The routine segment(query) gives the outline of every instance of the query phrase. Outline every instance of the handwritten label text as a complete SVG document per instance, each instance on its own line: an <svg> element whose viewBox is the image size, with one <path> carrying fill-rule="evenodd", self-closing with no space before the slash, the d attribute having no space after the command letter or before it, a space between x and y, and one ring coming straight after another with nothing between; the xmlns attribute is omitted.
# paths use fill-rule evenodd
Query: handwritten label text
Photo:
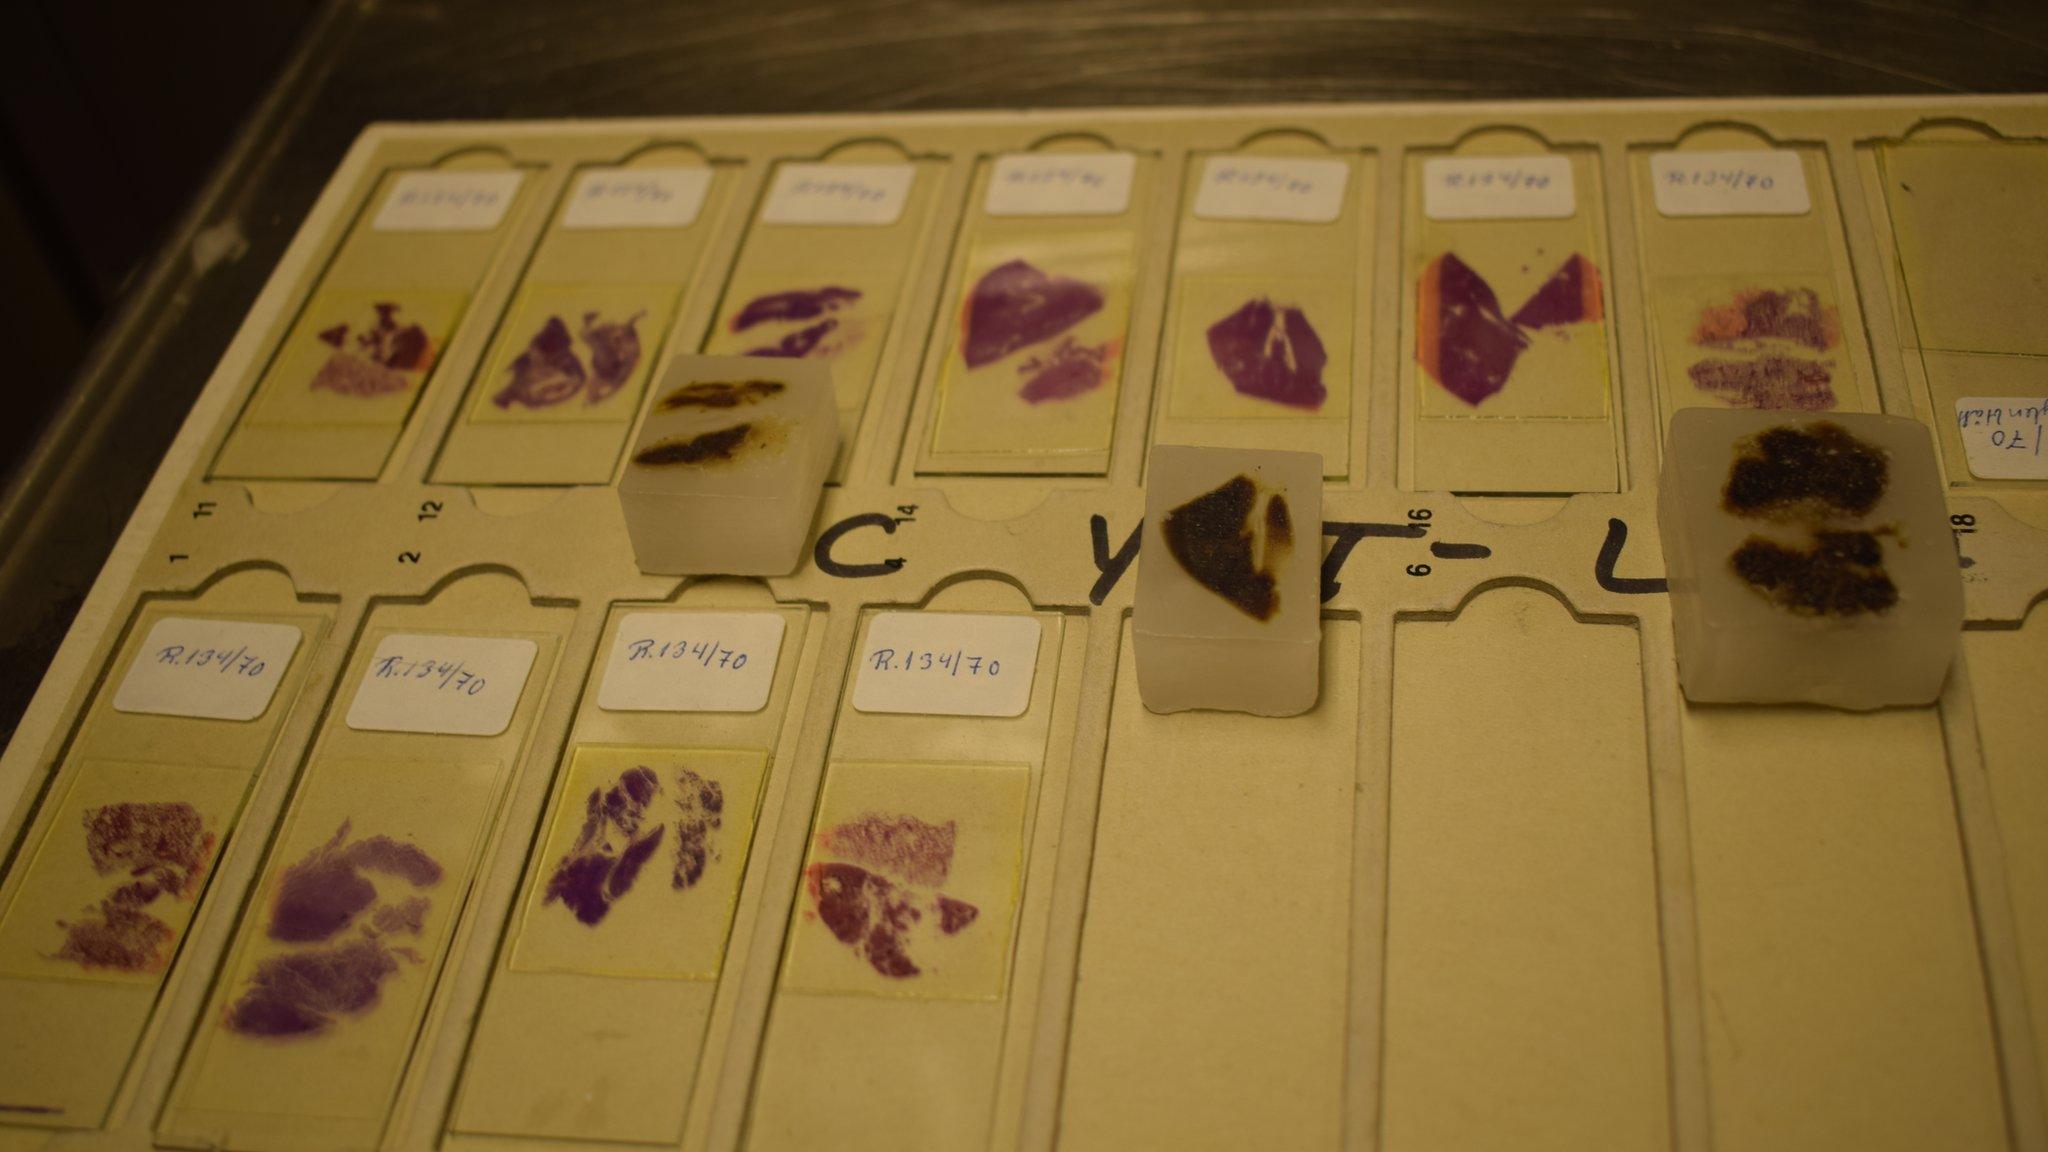
<svg viewBox="0 0 2048 1152"><path fill-rule="evenodd" d="M855 675L853 706L861 712L1006 717L1020 716L1029 706L1041 629L1039 620L1032 616L901 611L877 613L870 622Z"/></svg>
<svg viewBox="0 0 2048 1152"><path fill-rule="evenodd" d="M763 223L778 225L829 225L884 226L895 224L902 214L917 173L912 165L849 165L814 163L781 163L761 213Z"/></svg>
<svg viewBox="0 0 2048 1152"><path fill-rule="evenodd" d="M1010 154L997 157L990 174L983 206L989 216L1110 216L1123 214L1129 205L1136 159L1131 153L1051 153L1043 154Z"/></svg>
<svg viewBox="0 0 2048 1152"><path fill-rule="evenodd" d="M1980 479L2048 479L2048 447L2043 446L2044 422L2048 422L2048 397L1963 397L1955 402L1956 421L1971 474Z"/></svg>
<svg viewBox="0 0 2048 1152"><path fill-rule="evenodd" d="M1800 155L1790 150L1753 150L1726 152L1658 152L1651 157L1650 164L1655 203L1660 214L1673 217L1757 215L1802 215L1811 209Z"/></svg>
<svg viewBox="0 0 2048 1152"><path fill-rule="evenodd" d="M498 227L516 196L524 174L518 171L419 171L404 174L396 180L372 223L376 231L486 231Z"/></svg>
<svg viewBox="0 0 2048 1152"><path fill-rule="evenodd" d="M755 712L767 705L785 629L783 616L774 612L728 613L680 610L636 612L621 617L606 663L598 697L600 707L608 711Z"/></svg>
<svg viewBox="0 0 2048 1152"><path fill-rule="evenodd" d="M1425 214L1432 220L1501 219L1564 219L1576 214L1574 178L1570 160L1563 156L1434 157L1423 163Z"/></svg>
<svg viewBox="0 0 2048 1152"><path fill-rule="evenodd" d="M537 653L535 641L515 638L393 633L382 638L366 666L347 715L348 727L359 730L490 736L506 731Z"/></svg>
<svg viewBox="0 0 2048 1152"><path fill-rule="evenodd" d="M1263 220L1330 224L1341 216L1350 166L1338 159L1220 156L1206 160L1193 211L1198 218L1221 220Z"/></svg>
<svg viewBox="0 0 2048 1152"><path fill-rule="evenodd" d="M696 221L711 184L713 170L705 165L653 168L597 168L584 171L571 190L560 222L565 229L599 229L622 228L654 229L687 227Z"/></svg>
<svg viewBox="0 0 2048 1152"><path fill-rule="evenodd" d="M256 719L267 710L301 639L301 629L290 625L207 618L164 617L152 627L113 697L116 711L239 721Z"/></svg>

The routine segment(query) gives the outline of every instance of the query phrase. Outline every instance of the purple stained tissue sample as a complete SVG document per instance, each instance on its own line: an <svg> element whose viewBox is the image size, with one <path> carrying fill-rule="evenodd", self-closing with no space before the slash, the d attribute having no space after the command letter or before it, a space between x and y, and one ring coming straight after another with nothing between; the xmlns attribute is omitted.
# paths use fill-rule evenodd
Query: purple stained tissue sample
<svg viewBox="0 0 2048 1152"><path fill-rule="evenodd" d="M829 286L816 289L796 289L760 296L748 302L728 323L732 332L740 332L766 324L780 325L799 324L803 326L768 334L769 342L746 350L745 356L791 358L833 355L849 345L858 329L845 327L837 314L862 298L862 292L853 288Z"/></svg>
<svg viewBox="0 0 2048 1152"><path fill-rule="evenodd" d="M1023 260L1011 260L988 271L972 287L966 309L962 356L969 369L984 367L1026 347L1046 341L1075 326L1104 307L1104 296L1096 287L1070 277L1050 276Z"/></svg>
<svg viewBox="0 0 2048 1152"><path fill-rule="evenodd" d="M1601 281L1596 267L1576 253L1567 258L1511 316L1504 315L1496 293L1483 277L1453 253L1445 253L1426 266L1419 287L1416 357L1430 375L1449 392L1474 407L1504 388L1520 355L1531 345L1529 332L1601 320L1603 313Z"/></svg>
<svg viewBox="0 0 2048 1152"><path fill-rule="evenodd" d="M713 855L710 840L722 823L724 800L719 784L690 769L678 769L673 783L672 816L657 804L665 789L662 780L651 767L636 766L625 771L608 787L593 789L586 799L586 818L574 844L556 864L544 891L543 904L561 902L584 924L596 926L627 893L666 837L670 819L675 825L675 845L671 887L685 891L700 881Z"/></svg>
<svg viewBox="0 0 2048 1152"><path fill-rule="evenodd" d="M816 289L797 289L761 296L749 301L728 323L733 332L744 331L762 323L806 321L818 318L859 300L862 294L858 289L828 286Z"/></svg>
<svg viewBox="0 0 2048 1152"><path fill-rule="evenodd" d="M933 824L910 815L873 813L827 829L818 837L819 852L843 859L813 862L805 871L806 894L812 906L809 915L822 923L837 941L853 949L879 974L892 980L919 976L924 969L911 957L915 937L931 913L939 934L950 938L978 920L979 907L936 890L950 872L957 833L955 823Z"/></svg>
<svg viewBox="0 0 2048 1152"><path fill-rule="evenodd" d="M550 316L508 368L509 380L491 399L501 409L520 407L537 409L553 407L583 395L587 404L599 403L621 389L640 361L641 347L636 326L643 313L636 313L621 321L603 321L598 312L585 312L581 321L580 338L588 353L588 361L580 354L569 328L560 316Z"/></svg>
<svg viewBox="0 0 2048 1152"><path fill-rule="evenodd" d="M1321 407L1327 396L1323 375L1328 359L1323 343L1299 307L1277 305L1270 299L1256 297L1207 329L1207 340L1212 359L1238 393L1292 407L1315 410Z"/></svg>
<svg viewBox="0 0 2048 1152"><path fill-rule="evenodd" d="M421 373L431 366L434 352L429 338L420 324L399 322L400 304L383 302L373 305L377 320L355 336L352 347L349 338L351 327L346 321L317 332L317 338L335 350L316 372L310 386L352 396L370 397L403 391L411 385L410 373Z"/></svg>
<svg viewBox="0 0 2048 1152"><path fill-rule="evenodd" d="M86 848L95 875L122 878L124 882L81 918L58 922L66 937L55 956L86 967L131 972L158 972L167 965L175 933L168 923L142 910L161 897L186 901L196 896L216 839L195 807L185 802L123 802L96 807L84 813Z"/></svg>
<svg viewBox="0 0 2048 1152"><path fill-rule="evenodd" d="M422 963L424 958L411 947L391 943L391 937L422 934L431 902L424 894L408 893L401 899L385 900L375 877L417 888L432 888L444 877L440 864L415 845L382 835L350 840L351 823L344 820L334 837L283 869L274 885L266 928L270 940L301 946L262 959L247 985L224 1013L223 1026L240 1034L263 1037L292 1037L325 1033L339 1017L363 1014L378 1004L381 984L400 970L401 962Z"/></svg>

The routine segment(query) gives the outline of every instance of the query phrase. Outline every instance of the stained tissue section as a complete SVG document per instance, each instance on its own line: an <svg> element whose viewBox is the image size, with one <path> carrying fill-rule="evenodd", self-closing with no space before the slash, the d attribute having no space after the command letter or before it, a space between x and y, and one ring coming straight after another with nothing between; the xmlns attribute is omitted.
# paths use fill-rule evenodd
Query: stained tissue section
<svg viewBox="0 0 2048 1152"><path fill-rule="evenodd" d="M401 305L382 301L373 306L377 319L350 339L352 327L344 321L318 333L318 339L335 350L311 379L310 387L358 397L372 397L406 390L412 382L409 373L425 372L431 365L435 351L424 329L416 323L400 323Z"/></svg>
<svg viewBox="0 0 2048 1152"><path fill-rule="evenodd" d="M784 391L786 386L780 382L768 380L749 380L745 381L699 381L676 389L663 396L656 404L659 411L674 411L692 409L717 410L756 404Z"/></svg>
<svg viewBox="0 0 2048 1152"><path fill-rule="evenodd" d="M1799 615L1844 617L1886 611L1898 601L1898 590L1884 569L1882 546L1876 534L1864 531L1815 531L1811 548L1795 550L1763 537L1751 537L1731 556L1731 565L1741 578L1776 603Z"/></svg>
<svg viewBox="0 0 2048 1152"><path fill-rule="evenodd" d="M1327 394L1322 376L1328 360L1324 344L1299 307L1277 305L1268 298L1255 298L1209 327L1206 334L1212 360L1238 393L1291 407L1315 410L1323 405Z"/></svg>
<svg viewBox="0 0 2048 1152"><path fill-rule="evenodd" d="M1264 533L1263 556L1255 555L1254 513L1259 494L1257 486L1248 476L1240 475L1168 512L1161 527L1162 535L1173 558L1197 582L1255 620L1270 620L1280 608L1276 572L1293 545L1293 525L1284 496L1271 495L1262 518Z"/></svg>
<svg viewBox="0 0 2048 1152"><path fill-rule="evenodd" d="M569 327L560 316L550 316L508 368L509 381L492 397L492 403L503 410L518 407L541 409L555 407L582 395L586 404L599 403L621 389L640 361L641 349L636 325L643 314L638 312L621 321L604 321L596 311L583 314L580 330L584 351L579 352Z"/></svg>
<svg viewBox="0 0 2048 1152"><path fill-rule="evenodd" d="M377 880L417 889L433 888L444 878L441 864L415 845L382 835L350 839L351 823L345 820L331 839L284 869L275 881L265 930L270 940L301 946L263 959L239 996L226 1008L223 1023L230 1031L260 1037L294 1037L325 1033L341 1017L363 1014L378 1005L381 985L406 963L419 964L424 958L412 947L391 943L394 937L421 935L432 900L415 890L387 900Z"/></svg>
<svg viewBox="0 0 2048 1152"><path fill-rule="evenodd" d="M839 313L862 298L861 291L849 287L829 286L821 288L792 290L761 296L749 301L731 320L728 327L736 333L764 324L800 324L767 343L747 350L749 356L794 358L835 354L851 343L853 334Z"/></svg>
<svg viewBox="0 0 2048 1152"><path fill-rule="evenodd" d="M1055 339L1103 309L1104 294L1094 286L1066 276L1050 276L1022 259L1009 261L988 271L972 287L964 312L961 354L968 369L984 368L1020 351ZM1115 350L1113 342L1085 345L1070 337L1019 364L1020 398L1032 404L1075 397L1102 385L1109 359Z"/></svg>
<svg viewBox="0 0 2048 1152"><path fill-rule="evenodd" d="M667 829L658 819L650 820L646 811L659 791L659 780L651 769L641 766L630 769L606 789L593 789L587 798L585 822L572 848L557 864L546 888L544 903L563 902L583 924L600 924L614 902L630 888L642 868L658 847Z"/></svg>
<svg viewBox="0 0 2048 1152"><path fill-rule="evenodd" d="M1823 304L1812 289L1748 289L1736 293L1731 303L1704 308L1689 339L1697 346L1745 355L1705 357L1689 365L1686 373L1696 387L1736 407L1817 411L1834 408L1833 362L1810 355L1830 350L1841 342L1836 312Z"/></svg>
<svg viewBox="0 0 2048 1152"><path fill-rule="evenodd" d="M196 808L183 802L119 803L92 808L83 814L88 856L97 876L120 878L121 884L83 917L58 923L65 936L55 956L91 968L130 972L159 972L167 963L175 934L169 924L142 910L161 897L184 901L196 897L216 840Z"/></svg>
<svg viewBox="0 0 2048 1152"><path fill-rule="evenodd" d="M670 822L674 823L672 889L685 891L700 882L713 855L712 836L722 825L724 803L721 785L692 770L678 769L668 787L651 767L636 766L625 771L609 786L592 790L586 799L585 821L575 842L556 864L545 889L543 905L561 902L581 923L597 926L634 885L644 868L668 836ZM669 804L660 803L666 790Z"/></svg>
<svg viewBox="0 0 2048 1152"><path fill-rule="evenodd" d="M635 453L634 463L645 466L709 465L734 461L746 449L767 447L770 442L770 427L763 423L747 422L691 436L666 439Z"/></svg>
<svg viewBox="0 0 2048 1152"><path fill-rule="evenodd" d="M955 822L933 824L910 815L869 813L856 820L827 828L818 837L818 853L842 858L814 862L806 868L805 883L812 914L838 941L854 950L879 974L892 980L919 976L925 970L913 957L919 934L934 931L947 938L968 929L979 917L979 907L937 891L950 873L957 833Z"/></svg>
<svg viewBox="0 0 2048 1152"><path fill-rule="evenodd" d="M1688 365L1687 375L1697 389L1714 395L1733 407L1779 410L1822 411L1836 407L1836 396L1832 389L1832 367L1828 362L1788 356L1767 356L1746 360L1711 358Z"/></svg>
<svg viewBox="0 0 2048 1152"><path fill-rule="evenodd" d="M1738 443L1723 495L1723 509L1739 517L1781 524L1806 538L1792 544L1760 535L1751 536L1730 555L1729 566L1738 578L1776 605L1800 616L1844 618L1885 611L1897 603L1899 592L1884 568L1884 538L1896 532L1892 526L1870 527L1859 522L1876 508L1888 487L1888 457L1882 449L1859 440L1835 423L1824 421L1808 425L1774 427Z"/></svg>
<svg viewBox="0 0 2048 1152"><path fill-rule="evenodd" d="M1888 485L1888 458L1883 449L1859 440L1831 420L1803 426L1784 426L1768 429L1739 443L1723 493L1723 508L1745 518L1815 518L1829 515L1862 516L1874 509Z"/></svg>
<svg viewBox="0 0 2048 1152"><path fill-rule="evenodd" d="M1596 266L1575 252L1510 316L1505 315L1496 293L1484 277L1452 253L1445 253L1426 265L1419 284L1417 359L1427 373L1449 392L1475 408L1506 385L1520 356L1531 344L1530 333L1603 319L1601 281Z"/></svg>
<svg viewBox="0 0 2048 1152"><path fill-rule="evenodd" d="M677 832L672 887L680 891L692 887L702 878L712 854L710 841L713 833L722 826L723 798L721 785L688 768L677 772L676 823Z"/></svg>

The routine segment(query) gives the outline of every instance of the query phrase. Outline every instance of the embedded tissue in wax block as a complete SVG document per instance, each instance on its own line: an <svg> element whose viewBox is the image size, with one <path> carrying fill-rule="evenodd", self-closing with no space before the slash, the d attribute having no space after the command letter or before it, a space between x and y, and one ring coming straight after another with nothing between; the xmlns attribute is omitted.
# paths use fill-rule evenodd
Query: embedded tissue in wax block
<svg viewBox="0 0 2048 1152"><path fill-rule="evenodd" d="M1658 512L1669 578L1681 686L1693 702L1816 703L1854 710L1929 703L1938 696L1958 641L1963 612L1962 583L1930 437L1923 424L1899 417L1843 413L1808 416L1769 411L1685 409L1672 416Z"/></svg>
<svg viewBox="0 0 2048 1152"><path fill-rule="evenodd" d="M1206 708L1279 716L1296 715L1314 707L1319 691L1322 460L1319 454L1159 445L1152 450L1146 487L1146 508L1133 621L1140 695L1146 707L1157 713Z"/></svg>
<svg viewBox="0 0 2048 1152"><path fill-rule="evenodd" d="M649 409L618 489L639 568L657 574L785 575L796 569L838 443L838 426L830 368L819 361L683 355L672 362L650 394Z"/></svg>

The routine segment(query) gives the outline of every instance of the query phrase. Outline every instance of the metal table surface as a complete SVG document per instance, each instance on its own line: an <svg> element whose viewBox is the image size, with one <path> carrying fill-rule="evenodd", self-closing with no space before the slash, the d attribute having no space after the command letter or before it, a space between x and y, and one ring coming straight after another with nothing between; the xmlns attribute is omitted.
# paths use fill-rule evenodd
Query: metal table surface
<svg viewBox="0 0 2048 1152"><path fill-rule="evenodd" d="M0 510L0 734L10 735L72 618L178 426L315 197L357 133L372 121L1287 102L2048 91L2048 4L1913 0L1557 4L1534 0L1448 0L1424 4L1259 3L1255 0L1089 0L977 3L966 0L752 0L729 4L620 0L602 4L536 0L332 0L106 329L33 452L11 476Z"/></svg>

